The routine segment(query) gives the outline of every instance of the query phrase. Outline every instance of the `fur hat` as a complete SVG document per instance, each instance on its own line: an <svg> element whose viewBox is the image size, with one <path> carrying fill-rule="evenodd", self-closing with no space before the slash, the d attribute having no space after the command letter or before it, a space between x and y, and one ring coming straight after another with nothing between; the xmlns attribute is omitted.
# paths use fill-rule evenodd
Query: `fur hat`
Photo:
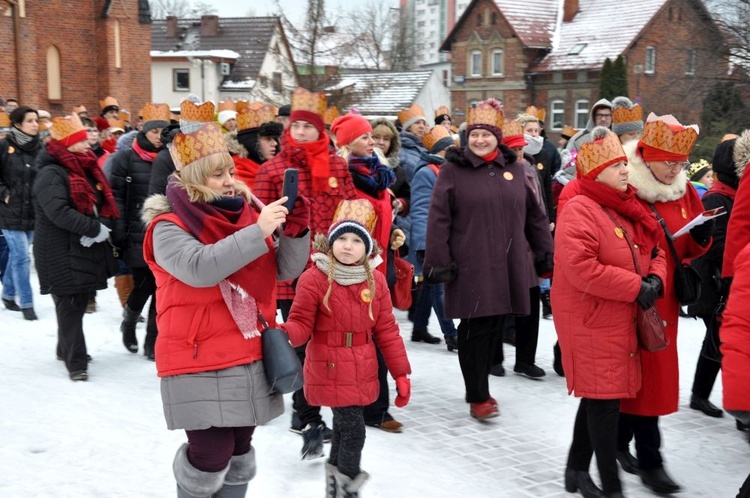
<svg viewBox="0 0 750 498"><path fill-rule="evenodd" d="M631 132L642 132L644 128L642 110L640 104L635 104L627 97L621 96L615 98L612 102L612 125L611 129L619 136Z"/></svg>

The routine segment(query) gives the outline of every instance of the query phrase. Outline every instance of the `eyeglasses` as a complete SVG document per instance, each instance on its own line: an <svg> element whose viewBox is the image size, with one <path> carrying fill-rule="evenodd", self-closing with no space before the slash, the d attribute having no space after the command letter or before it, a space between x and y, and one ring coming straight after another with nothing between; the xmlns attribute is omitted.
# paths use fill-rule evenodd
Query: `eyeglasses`
<svg viewBox="0 0 750 498"><path fill-rule="evenodd" d="M605 118L609 118L613 115L611 114L602 114L598 113L593 116L598 119Z"/></svg>
<svg viewBox="0 0 750 498"><path fill-rule="evenodd" d="M671 170L680 169L686 168L689 164L689 162L687 161L676 162L672 161L664 161L664 163L667 167L667 168Z"/></svg>

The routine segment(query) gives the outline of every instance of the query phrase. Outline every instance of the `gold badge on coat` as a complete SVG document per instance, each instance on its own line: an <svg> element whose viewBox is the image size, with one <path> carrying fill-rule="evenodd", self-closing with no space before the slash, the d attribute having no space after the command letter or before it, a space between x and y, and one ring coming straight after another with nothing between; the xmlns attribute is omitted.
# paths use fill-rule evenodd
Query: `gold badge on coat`
<svg viewBox="0 0 750 498"><path fill-rule="evenodd" d="M13 154L15 152L15 148L13 146L9 146L8 151L9 154Z"/></svg>
<svg viewBox="0 0 750 498"><path fill-rule="evenodd" d="M685 209L686 208L682 208L681 210L681 214L683 219L687 219L687 213Z"/></svg>
<svg viewBox="0 0 750 498"><path fill-rule="evenodd" d="M333 188L337 188L338 186L338 182L337 178L333 177L330 177L328 182L330 187Z"/></svg>
<svg viewBox="0 0 750 498"><path fill-rule="evenodd" d="M360 296L361 300L366 303L370 303L372 300L372 294L370 290L366 288L361 291Z"/></svg>
<svg viewBox="0 0 750 498"><path fill-rule="evenodd" d="M103 189L104 188L102 183L98 182L95 187L97 191L102 191Z"/></svg>
<svg viewBox="0 0 750 498"><path fill-rule="evenodd" d="M542 169L543 171L544 167L543 162L542 164L541 162L537 164L537 169L541 171Z"/></svg>
<svg viewBox="0 0 750 498"><path fill-rule="evenodd" d="M507 172L503 173L504 180L505 179L509 181L513 180L514 177L512 173L510 172Z"/></svg>
<svg viewBox="0 0 750 498"><path fill-rule="evenodd" d="M614 230L614 231L615 234L618 238L623 239L624 235L623 231L620 227L616 227Z"/></svg>

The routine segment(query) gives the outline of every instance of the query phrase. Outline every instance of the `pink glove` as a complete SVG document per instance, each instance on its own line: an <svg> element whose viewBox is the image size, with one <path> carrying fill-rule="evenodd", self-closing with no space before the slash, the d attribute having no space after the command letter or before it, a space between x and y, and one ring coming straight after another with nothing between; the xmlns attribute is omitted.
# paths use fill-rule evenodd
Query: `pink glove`
<svg viewBox="0 0 750 498"><path fill-rule="evenodd" d="M395 400L395 405L400 408L406 406L410 400L411 392L411 382L404 374L395 379L396 381L396 386L398 394Z"/></svg>
<svg viewBox="0 0 750 498"><path fill-rule="evenodd" d="M310 222L310 206L311 204L308 198L302 195L298 196L292 209L292 212L287 215L285 224L284 225L284 235L288 237L295 238L304 234L306 230L308 230Z"/></svg>

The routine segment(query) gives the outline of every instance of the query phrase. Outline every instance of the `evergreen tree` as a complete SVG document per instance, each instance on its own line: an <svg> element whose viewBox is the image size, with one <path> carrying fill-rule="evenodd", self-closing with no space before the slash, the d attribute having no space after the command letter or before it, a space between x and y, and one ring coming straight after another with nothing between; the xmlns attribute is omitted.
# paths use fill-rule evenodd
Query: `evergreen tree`
<svg viewBox="0 0 750 498"><path fill-rule="evenodd" d="M603 65L600 75L599 98L604 98L610 100L616 95L612 95L612 72L613 68L612 61L608 58L606 58Z"/></svg>
<svg viewBox="0 0 750 498"><path fill-rule="evenodd" d="M611 98L615 98L617 96L628 96L627 68L623 56L619 55L612 66L611 79L612 83L611 83L613 94Z"/></svg>
<svg viewBox="0 0 750 498"><path fill-rule="evenodd" d="M699 138L691 156L695 160L702 158L710 160L713 156L714 150L724 135L728 133L740 134L744 130L750 127L750 116L733 81L716 83L703 101L703 107L701 115L701 128Z"/></svg>

